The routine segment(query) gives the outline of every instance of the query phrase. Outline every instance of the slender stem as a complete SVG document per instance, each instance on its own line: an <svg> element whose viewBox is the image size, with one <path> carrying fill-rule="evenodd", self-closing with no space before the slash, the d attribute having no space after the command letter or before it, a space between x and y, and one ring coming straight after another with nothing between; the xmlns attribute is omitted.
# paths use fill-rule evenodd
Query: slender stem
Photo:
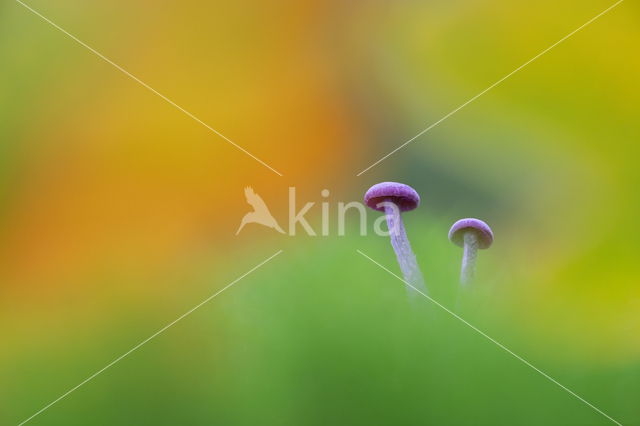
<svg viewBox="0 0 640 426"><path fill-rule="evenodd" d="M463 234L464 242L464 252L462 261L460 281L460 285L454 311L459 312L466 309L466 307L470 304L473 297L474 289L475 272L478 246L478 238L476 233L472 231L468 231Z"/></svg>
<svg viewBox="0 0 640 426"><path fill-rule="evenodd" d="M478 239L476 233L471 231L468 231L463 234L464 240L464 251L461 270L460 284L463 289L472 291L475 277L475 273L478 244Z"/></svg>
<svg viewBox="0 0 640 426"><path fill-rule="evenodd" d="M429 294L426 287L423 276L419 268L414 254L407 238L401 215L398 209L394 209L388 202L385 206L385 212L392 245L397 256L397 259L406 282L428 296ZM406 286L409 300L413 303L416 300L425 298L408 285ZM392 202L391 198L385 201Z"/></svg>

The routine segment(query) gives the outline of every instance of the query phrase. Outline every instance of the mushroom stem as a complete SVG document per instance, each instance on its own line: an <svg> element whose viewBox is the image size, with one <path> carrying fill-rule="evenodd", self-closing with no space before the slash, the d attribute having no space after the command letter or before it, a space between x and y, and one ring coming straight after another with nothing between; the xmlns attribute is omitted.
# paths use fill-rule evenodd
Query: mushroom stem
<svg viewBox="0 0 640 426"><path fill-rule="evenodd" d="M475 232L468 231L463 234L464 242L464 250L462 262L460 282L460 287L462 291L473 291L474 285L476 263L478 246L478 238Z"/></svg>
<svg viewBox="0 0 640 426"><path fill-rule="evenodd" d="M463 246L464 250L461 269L460 284L455 306L455 312L459 313L468 309L472 301L475 288L474 284L478 244L478 237L475 231L466 231L463 235Z"/></svg>
<svg viewBox="0 0 640 426"><path fill-rule="evenodd" d="M414 254L408 241L399 208L394 208L389 204L393 202L393 198L386 198L385 209L385 213L392 244L399 264L406 283L406 287L409 301L413 304L422 297L416 289L428 296L429 294L422 274L419 268Z"/></svg>

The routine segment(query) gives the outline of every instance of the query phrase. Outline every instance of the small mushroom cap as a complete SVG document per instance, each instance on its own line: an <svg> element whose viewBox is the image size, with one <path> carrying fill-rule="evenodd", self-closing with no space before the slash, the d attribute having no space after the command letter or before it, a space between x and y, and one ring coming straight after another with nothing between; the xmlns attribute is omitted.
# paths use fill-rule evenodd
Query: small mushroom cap
<svg viewBox="0 0 640 426"><path fill-rule="evenodd" d="M464 247L464 233L471 230L471 231L475 232L478 237L478 248L482 249L486 249L490 247L494 239L493 234L489 226L484 222L478 219L470 218L465 218L457 221L451 228L448 235L450 241L460 247Z"/></svg>
<svg viewBox="0 0 640 426"><path fill-rule="evenodd" d="M407 185L395 182L382 182L371 187L366 193L364 199L366 205L371 208L378 211L385 211L384 206L378 207L376 204L389 200L393 202L399 207L400 211L409 211L414 209L420 204L420 197L414 189Z"/></svg>

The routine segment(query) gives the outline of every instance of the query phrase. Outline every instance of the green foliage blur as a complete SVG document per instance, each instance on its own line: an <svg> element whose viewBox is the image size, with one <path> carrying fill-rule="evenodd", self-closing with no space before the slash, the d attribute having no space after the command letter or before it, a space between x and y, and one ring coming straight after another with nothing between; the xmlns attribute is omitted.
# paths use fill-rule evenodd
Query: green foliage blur
<svg viewBox="0 0 640 426"><path fill-rule="evenodd" d="M286 243L282 253L114 365L32 421L36 424L138 424L319 425L508 424L601 425L610 421L439 306L435 320L428 324L410 310L403 283L358 253L358 249L399 275L399 270L389 243L375 234L364 238L348 236L307 244ZM189 286L159 313L152 306L125 317L108 334L90 338L94 344L74 350L74 360L65 357L65 347L21 359L8 378L13 383L11 411L23 413L50 402L50 397L68 390L280 249L282 245L270 243L237 261L233 268L217 265L189 278ZM489 251L479 253L476 301L460 316L597 407L628 425L637 417L640 368L636 365L611 367L556 360L557 347L533 344L525 331L510 319L508 288L518 283L500 277L499 262ZM422 222L407 216L407 228L432 297L453 311L461 250L446 240L447 223L430 220ZM347 232L357 234L356 226Z"/></svg>

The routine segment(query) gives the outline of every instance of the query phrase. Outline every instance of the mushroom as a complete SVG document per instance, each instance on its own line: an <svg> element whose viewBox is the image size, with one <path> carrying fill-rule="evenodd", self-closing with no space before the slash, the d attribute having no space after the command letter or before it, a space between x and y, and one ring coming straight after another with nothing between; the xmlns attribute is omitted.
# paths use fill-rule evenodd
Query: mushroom
<svg viewBox="0 0 640 426"><path fill-rule="evenodd" d="M371 187L366 193L364 199L366 205L375 210L385 212L391 243L396 254L406 285L409 300L414 306L417 302L416 298L422 298L417 289L428 298L429 294L414 254L409 243L402 220L401 212L415 209L420 204L420 197L414 189L404 184L393 182L382 182Z"/></svg>
<svg viewBox="0 0 640 426"><path fill-rule="evenodd" d="M484 222L478 219L470 218L458 220L451 228L448 235L450 241L457 246L464 248L461 271L460 284L460 291L464 294L473 292L477 254L477 249L486 249L490 247L494 239L493 234L489 226ZM456 304L456 310L459 306L459 298Z"/></svg>

